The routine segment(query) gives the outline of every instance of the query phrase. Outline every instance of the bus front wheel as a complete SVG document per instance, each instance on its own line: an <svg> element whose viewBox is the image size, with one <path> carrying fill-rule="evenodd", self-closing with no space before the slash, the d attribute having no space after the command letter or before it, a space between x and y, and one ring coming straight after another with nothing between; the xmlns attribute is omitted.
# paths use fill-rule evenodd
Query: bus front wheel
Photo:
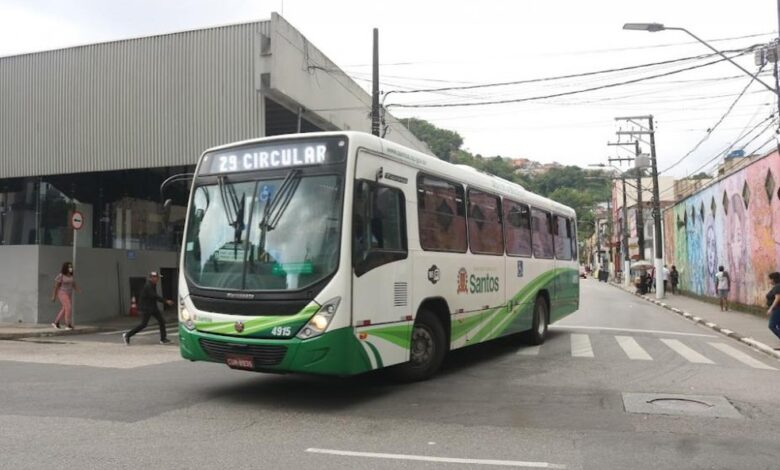
<svg viewBox="0 0 780 470"><path fill-rule="evenodd" d="M412 330L410 345L410 361L393 368L393 374L397 379L408 382L424 380L434 375L440 367L446 354L446 338L445 331L441 323L433 313L426 311L421 311L418 315Z"/></svg>
<svg viewBox="0 0 780 470"><path fill-rule="evenodd" d="M541 296L537 296L534 306L532 330L529 333L528 337L530 345L540 345L545 342L549 321L549 310L545 298Z"/></svg>

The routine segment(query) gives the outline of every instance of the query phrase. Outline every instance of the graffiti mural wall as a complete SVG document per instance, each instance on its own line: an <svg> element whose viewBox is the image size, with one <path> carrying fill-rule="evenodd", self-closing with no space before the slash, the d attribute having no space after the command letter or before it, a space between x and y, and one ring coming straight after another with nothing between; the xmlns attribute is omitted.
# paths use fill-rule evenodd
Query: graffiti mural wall
<svg viewBox="0 0 780 470"><path fill-rule="evenodd" d="M767 273L780 270L780 176L780 154L773 152L684 199L664 212L665 263L676 266L680 272L680 287L695 294L709 296L715 296L714 276L719 265L723 265L732 277L732 287L729 295L730 300L749 305L763 305L765 292L769 289Z"/></svg>

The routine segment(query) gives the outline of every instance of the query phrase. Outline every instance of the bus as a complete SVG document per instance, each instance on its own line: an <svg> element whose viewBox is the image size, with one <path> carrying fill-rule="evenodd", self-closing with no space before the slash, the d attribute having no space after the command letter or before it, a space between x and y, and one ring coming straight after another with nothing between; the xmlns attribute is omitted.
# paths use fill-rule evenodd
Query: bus
<svg viewBox="0 0 780 470"><path fill-rule="evenodd" d="M263 372L288 372L348 376L388 367L404 381L422 380L435 374L449 351L522 332L531 344L542 344L550 324L579 309L579 285L575 212L570 208L530 192L519 185L464 165L453 164L368 134L350 131L297 134L245 141L209 149L202 154L192 179L179 272L179 334L181 355L187 360L219 362L232 368Z"/></svg>

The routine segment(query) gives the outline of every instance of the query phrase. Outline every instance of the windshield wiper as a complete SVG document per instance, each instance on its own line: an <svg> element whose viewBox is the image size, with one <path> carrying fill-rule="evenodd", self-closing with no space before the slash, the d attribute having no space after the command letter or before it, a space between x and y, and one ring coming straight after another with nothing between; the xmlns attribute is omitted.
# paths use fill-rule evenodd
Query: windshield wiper
<svg viewBox="0 0 780 470"><path fill-rule="evenodd" d="M292 169L286 176L279 188L276 197L270 198L265 205L262 218L257 227L261 230L258 246L260 253L265 251L266 234L275 228L296 192L301 179L300 176L300 170Z"/></svg>
<svg viewBox="0 0 780 470"><path fill-rule="evenodd" d="M220 176L218 179L220 194L228 224L234 228L234 257L237 256L237 246L241 239L241 235L245 227L243 222L245 210L245 194L242 194L241 198L238 197L233 184L226 181L226 176Z"/></svg>
<svg viewBox="0 0 780 470"><path fill-rule="evenodd" d="M291 201L297 189L300 182L300 170L291 170L287 175L280 186L276 196L267 203L264 212L263 218L259 224L260 228L270 231L275 228Z"/></svg>

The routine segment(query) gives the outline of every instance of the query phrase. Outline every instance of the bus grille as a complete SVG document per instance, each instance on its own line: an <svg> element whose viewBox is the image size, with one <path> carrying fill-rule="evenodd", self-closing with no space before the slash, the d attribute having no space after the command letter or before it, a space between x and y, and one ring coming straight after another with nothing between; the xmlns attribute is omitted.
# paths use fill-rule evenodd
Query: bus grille
<svg viewBox="0 0 780 470"><path fill-rule="evenodd" d="M225 361L225 355L252 356L255 366L272 366L277 365L282 362L287 350L287 346L265 345L249 345L229 343L209 340L201 338L200 344L204 351L213 359L221 362Z"/></svg>

